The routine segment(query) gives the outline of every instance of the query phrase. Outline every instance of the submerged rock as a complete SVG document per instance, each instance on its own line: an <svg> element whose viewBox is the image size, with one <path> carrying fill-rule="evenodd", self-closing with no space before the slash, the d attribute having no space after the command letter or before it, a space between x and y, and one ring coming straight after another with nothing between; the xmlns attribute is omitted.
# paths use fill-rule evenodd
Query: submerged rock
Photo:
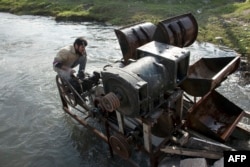
<svg viewBox="0 0 250 167"><path fill-rule="evenodd" d="M185 159L180 162L180 167L208 167L207 162L205 158L191 158L189 159Z"/></svg>

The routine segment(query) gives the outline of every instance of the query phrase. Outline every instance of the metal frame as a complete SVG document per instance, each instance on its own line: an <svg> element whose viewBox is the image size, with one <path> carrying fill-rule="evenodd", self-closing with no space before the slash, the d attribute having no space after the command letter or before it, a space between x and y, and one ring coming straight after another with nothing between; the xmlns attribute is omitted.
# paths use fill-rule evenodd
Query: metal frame
<svg viewBox="0 0 250 167"><path fill-rule="evenodd" d="M74 94L77 100L77 105L67 104L69 103L65 98L64 92L61 90L60 83L58 83L58 75L56 78L59 94L61 99L62 105L63 110L79 123L91 131L105 142L107 143L109 148L110 154L112 156L114 155L114 151L118 151L118 155L123 158L130 162L134 165L136 164L130 157L132 151L129 146L133 141L134 139L126 133L126 128L128 128L125 122L126 117L119 112L115 111L116 116L115 117L116 121L115 123L109 120L110 112L104 112L106 114L98 117L105 128L105 132L103 132L88 123L87 120L97 116L92 112L90 107L86 103L85 101L77 91L71 86L69 82L64 82L70 87ZM217 159L223 156L222 155L221 152L210 151L201 149L196 149L184 148L180 146L175 146L171 144L178 143L178 145L182 145L182 143L186 142L189 133L189 129L186 131L182 131L179 126L177 128L182 135L180 138L172 136L165 137L161 142L155 143L152 133L152 125L153 123L150 119L141 117L137 117L132 119L137 122L142 128L143 138L142 136L143 143L142 145L135 143L138 149L148 155L148 158L152 167L156 167L159 163L160 157L165 154L171 154L184 155L198 157L202 157L212 159ZM195 106L196 102L194 102L185 95L182 90L177 88L176 92L169 96L166 102L169 106L165 109L168 110L172 103L174 104L176 112L179 116L181 121L183 117L184 102L184 98L188 98L191 103L191 106ZM70 109L73 108L79 111L85 115L84 117L80 117ZM117 144L117 148L112 148L112 144ZM217 143L208 143L211 145L217 146ZM202 97L198 102L203 101ZM82 109L77 108L78 104ZM91 94L87 95L91 97ZM183 126L182 122L180 126Z"/></svg>

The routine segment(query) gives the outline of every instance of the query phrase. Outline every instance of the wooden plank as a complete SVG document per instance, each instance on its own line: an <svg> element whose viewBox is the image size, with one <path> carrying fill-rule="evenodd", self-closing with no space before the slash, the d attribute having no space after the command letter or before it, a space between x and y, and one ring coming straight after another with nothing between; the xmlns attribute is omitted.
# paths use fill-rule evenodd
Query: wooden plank
<svg viewBox="0 0 250 167"><path fill-rule="evenodd" d="M201 157L211 159L221 159L219 158L223 157L223 153L221 152L215 152L204 150L192 149L184 148L173 146L167 146L163 148L162 147L161 151L167 153L181 155L183 155L195 157Z"/></svg>

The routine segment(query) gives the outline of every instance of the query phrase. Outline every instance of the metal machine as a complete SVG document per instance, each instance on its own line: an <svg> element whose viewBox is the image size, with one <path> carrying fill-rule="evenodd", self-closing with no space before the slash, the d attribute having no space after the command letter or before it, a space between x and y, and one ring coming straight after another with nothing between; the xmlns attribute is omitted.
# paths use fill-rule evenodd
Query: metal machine
<svg viewBox="0 0 250 167"><path fill-rule="evenodd" d="M246 113L215 90L226 77L237 70L241 59L237 54L233 57L220 57L202 58L190 66L190 52L185 47L191 45L196 39L198 32L198 25L192 14L186 14L162 21L155 25L151 23L143 23L115 30L123 55L122 61L104 67L100 73L101 79L89 89L76 90L66 79L58 75L56 80L64 111L70 115L81 124L90 129L108 144L111 154L115 153L125 159L130 159L132 152L140 150L148 155L151 166L157 166L163 157L169 154L174 154L212 159L220 159L223 155L223 151L238 149L230 144L231 140L250 139L250 133L236 125ZM105 128L104 132L89 123L87 119L97 119ZM81 84L89 79L82 81L76 77L72 77Z"/></svg>

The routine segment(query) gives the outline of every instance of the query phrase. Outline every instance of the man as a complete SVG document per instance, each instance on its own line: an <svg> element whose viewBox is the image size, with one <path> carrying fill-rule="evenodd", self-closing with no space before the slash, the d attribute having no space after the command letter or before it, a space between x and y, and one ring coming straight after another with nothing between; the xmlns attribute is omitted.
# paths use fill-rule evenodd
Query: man
<svg viewBox="0 0 250 167"><path fill-rule="evenodd" d="M81 93L81 88L82 88L82 92L89 90L93 85L98 83L100 76L100 74L96 72L93 73L95 74L91 77L85 77L85 69L87 60L87 56L85 48L86 47L88 43L87 42L83 37L78 37L80 38L76 38L73 44L74 45L67 46L63 48L59 51L54 59L53 63L53 67L56 72L62 77L70 82L73 87L80 93ZM80 83L71 77L76 72L74 69L78 64L79 66L78 75L77 73L78 78L82 80L82 87L81 86L80 88Z"/></svg>
<svg viewBox="0 0 250 167"><path fill-rule="evenodd" d="M76 38L73 44L74 45L67 46L63 48L59 51L54 59L53 66L55 71L64 76L69 76L76 72L75 71L73 68L79 65L78 76L82 78L84 78L84 74L87 60L87 56L85 48L86 47L88 43L87 42L84 38L80 37L78 38Z"/></svg>

